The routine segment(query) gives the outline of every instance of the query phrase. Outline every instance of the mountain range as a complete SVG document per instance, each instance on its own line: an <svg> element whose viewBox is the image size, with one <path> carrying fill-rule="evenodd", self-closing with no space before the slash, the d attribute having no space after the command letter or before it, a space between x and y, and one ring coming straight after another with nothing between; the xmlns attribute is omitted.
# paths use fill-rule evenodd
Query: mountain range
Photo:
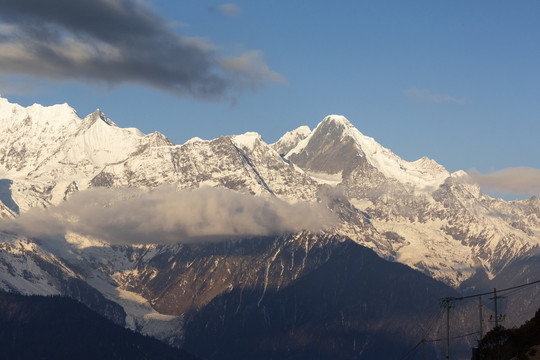
<svg viewBox="0 0 540 360"><path fill-rule="evenodd" d="M325 338L335 345L320 351L322 358L332 358L329 354L343 354L335 358L368 358L384 348L385 339L401 337L394 347L386 347L388 357L415 339L406 321L422 319L420 309L436 311L439 298L536 280L540 234L540 200L536 198L510 202L485 195L464 170L450 173L440 164L425 157L410 163L356 129L344 116L327 115L313 131L304 126L289 132L272 145L253 132L207 140L195 138L177 146L159 132L146 135L136 129L119 127L98 110L82 119L67 104L44 107L38 104L25 108L0 97L0 243L0 289L25 294L60 294L73 297L118 323L208 358L245 357L249 351L265 358L305 355ZM529 319L540 304L535 300L538 288L517 300L509 299L508 315L518 321ZM471 308L455 316L462 329ZM395 298L410 290L402 309ZM249 339L257 338L257 348L249 348ZM274 347L288 338L285 349Z"/></svg>

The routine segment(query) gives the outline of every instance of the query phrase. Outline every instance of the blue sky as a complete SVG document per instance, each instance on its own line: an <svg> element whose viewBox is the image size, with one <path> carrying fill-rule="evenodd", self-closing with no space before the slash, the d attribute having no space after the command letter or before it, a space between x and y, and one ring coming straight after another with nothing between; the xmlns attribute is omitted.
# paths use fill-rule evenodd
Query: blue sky
<svg viewBox="0 0 540 360"><path fill-rule="evenodd" d="M98 107L121 127L136 127L145 132L160 131L178 144L196 136L206 139L249 131L258 131L268 143L274 142L284 133L301 125L313 127L328 114L343 114L364 134L371 136L406 160L414 160L426 155L453 171L474 168L484 174L515 167L530 167L529 195L538 194L540 186L540 49L540 2L536 1L315 1L239 1L231 3L212 1L118 0L113 11L122 12L122 6L139 11L126 17L108 17L99 12L80 19L86 28L68 21L77 9L61 5L69 0L58 0L59 9L37 9L38 0L6 0L0 6L0 46L20 46L10 59L0 53L0 93L11 101L26 105L36 102L46 105L67 102L83 117ZM53 43L44 35L38 47L26 24L47 24L39 30L54 28L65 53L84 46L105 56L119 52L127 70L139 56L149 60L138 68L153 74L154 67L169 75L144 76L116 67L106 76L85 65L58 67L58 60L41 49ZM183 43L172 52L161 51L178 35ZM209 65L184 68L183 61L200 61ZM186 87L184 71L198 73ZM78 4L101 4L105 11L111 2L104 0ZM138 40L145 31L152 33L151 42ZM209 74L221 76L219 84L207 81ZM196 55L186 60L179 52L192 50ZM35 56L32 62L23 56ZM205 87L196 88L203 81Z"/></svg>

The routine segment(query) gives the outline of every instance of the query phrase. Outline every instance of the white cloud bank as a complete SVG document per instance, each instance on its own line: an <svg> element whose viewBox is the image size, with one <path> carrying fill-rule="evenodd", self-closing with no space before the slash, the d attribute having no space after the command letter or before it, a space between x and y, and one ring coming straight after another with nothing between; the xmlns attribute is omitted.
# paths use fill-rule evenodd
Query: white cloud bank
<svg viewBox="0 0 540 360"><path fill-rule="evenodd" d="M62 238L68 231L97 238L113 244L134 244L209 241L219 241L233 238L268 235L305 230L317 232L334 223L336 219L329 210L317 204L300 203L292 205L275 198L270 199L257 197L219 188L204 188L192 191L177 191L171 187L161 187L151 192L134 189L92 189L75 194L67 201L57 206L46 209L33 209L10 221L0 221L0 230L13 232L32 237L49 239Z"/></svg>
<svg viewBox="0 0 540 360"><path fill-rule="evenodd" d="M511 168L507 168L486 174L482 174L478 170L474 169L469 170L468 173L479 185L487 191L501 194L514 195L526 195L524 196L540 195L540 170L538 169L527 167L515 167Z"/></svg>

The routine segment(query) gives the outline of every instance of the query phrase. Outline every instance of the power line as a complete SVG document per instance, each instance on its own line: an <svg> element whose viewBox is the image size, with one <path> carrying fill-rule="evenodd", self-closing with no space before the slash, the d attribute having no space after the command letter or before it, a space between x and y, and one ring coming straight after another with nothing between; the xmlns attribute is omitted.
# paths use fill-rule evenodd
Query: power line
<svg viewBox="0 0 540 360"><path fill-rule="evenodd" d="M419 347L425 339L429 333L433 330L437 323L437 321L440 317L442 315L443 309L439 307L436 311L434 311L428 319L426 323L426 328L422 332L422 339L419 343L415 344L412 348L404 352L399 359L403 360L409 358L415 354ZM418 335L418 330L417 333Z"/></svg>
<svg viewBox="0 0 540 360"><path fill-rule="evenodd" d="M445 299L449 299L454 301L461 300L478 297L481 296L493 294L493 291L483 293L459 297L455 297L443 298ZM532 282L519 285L504 289L500 290L498 290L499 293L502 292L521 288L527 286L533 285L539 283L540 283L540 279Z"/></svg>
<svg viewBox="0 0 540 360"><path fill-rule="evenodd" d="M466 296L458 297L447 297L441 299L446 309L447 314L446 333L446 359L449 360L450 340L450 331L449 327L450 323L450 313L451 303L456 301L461 300L469 299L491 294L493 293L493 298L490 298L490 300L494 300L495 314L495 327L497 328L499 323L498 312L497 300L502 298L505 296L497 295L497 290L498 289L494 288L493 292L488 292ZM503 293L508 291L521 289L525 287L540 283L540 279L535 281L499 290L499 294ZM481 332L474 332L476 333L482 333ZM480 319L483 317L480 315ZM480 309L481 312L481 306Z"/></svg>
<svg viewBox="0 0 540 360"><path fill-rule="evenodd" d="M415 345L401 357L400 356L400 360L404 360L410 358L411 356L415 354L419 347L423 343L432 343L439 342L447 340L446 337L445 338L427 339L423 339ZM449 338L450 340L454 340L467 337L481 333L478 331L474 332L455 336Z"/></svg>
<svg viewBox="0 0 540 360"><path fill-rule="evenodd" d="M515 295L515 294L520 292L526 289L523 286L522 288L514 289L515 290L511 291L510 292L505 294L505 297L507 297Z"/></svg>
<svg viewBox="0 0 540 360"><path fill-rule="evenodd" d="M476 332L466 333L468 334L459 335L452 337L450 337L450 340L453 340L462 338L478 334L481 332L477 331ZM423 341L431 343L434 342L444 341L447 339L445 338L440 338L436 339L429 339L431 340L424 339Z"/></svg>
<svg viewBox="0 0 540 360"><path fill-rule="evenodd" d="M421 345L424 340L423 340L418 343L412 348L408 351L401 357L400 356L400 360L404 360L409 358L416 353L416 351L420 345Z"/></svg>
<svg viewBox="0 0 540 360"><path fill-rule="evenodd" d="M460 297L447 297L441 299L443 305L446 309L447 317L447 332L445 338L427 339L425 337L401 357L401 359L405 359L416 353L420 345L424 345L426 343L431 343L446 340L447 344L447 350L446 357L449 358L449 341L483 333L482 330L456 336L450 337L449 330L449 311L451 307L451 302L479 297L494 294L494 298L491 299L496 300L503 297L497 294L497 292L500 294L506 292L513 291L504 295L506 296L513 295L522 290L522 288L540 283L540 279L535 281L499 290L495 289L492 291ZM429 332L432 327L428 327L427 331L425 333ZM480 320L482 324L482 316L480 312ZM440 316L440 312L436 314ZM481 307L481 301L479 306Z"/></svg>

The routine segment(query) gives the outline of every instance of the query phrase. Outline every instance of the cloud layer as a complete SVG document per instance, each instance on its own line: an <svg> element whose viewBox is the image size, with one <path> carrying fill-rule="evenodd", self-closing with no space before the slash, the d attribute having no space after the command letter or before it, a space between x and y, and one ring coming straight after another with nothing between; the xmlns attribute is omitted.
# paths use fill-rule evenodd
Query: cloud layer
<svg viewBox="0 0 540 360"><path fill-rule="evenodd" d="M474 169L469 170L468 173L475 181L487 191L500 194L532 196L533 195L540 195L540 170L538 169L526 167L516 167L514 168L507 168L487 174L481 174L478 170Z"/></svg>
<svg viewBox="0 0 540 360"><path fill-rule="evenodd" d="M231 3L227 3L225 4L217 5L214 9L216 10L224 16L231 17L237 17L241 15L241 9L237 4Z"/></svg>
<svg viewBox="0 0 540 360"><path fill-rule="evenodd" d="M466 103L466 100L453 97L449 95L440 94L434 93L427 89L409 88L404 91L405 96L411 101L420 102L436 103L437 104L446 103L457 104L461 105Z"/></svg>
<svg viewBox="0 0 540 360"><path fill-rule="evenodd" d="M93 1L75 0L1 0L0 5L0 65L1 72L8 75L23 74L57 80L103 81L111 85L126 83L136 83L161 89L183 96L189 96L201 99L213 99L223 97L232 89L261 86L269 82L279 82L284 81L280 75L268 69L260 53L254 57L250 51L237 57L221 58L213 45L203 39L178 35L174 29L174 25L161 18L139 0L97 0Z"/></svg>
<svg viewBox="0 0 540 360"><path fill-rule="evenodd" d="M47 209L33 209L12 221L0 221L0 229L38 238L63 238L68 231L97 238L115 244L165 243L176 242L217 241L241 237L260 236L305 230L318 231L335 222L335 218L329 210L315 204L300 203L292 205L274 198L268 199L238 193L230 190L217 188L204 188L193 191L177 191L171 187L163 187L151 192L134 189L92 189L75 194L67 201L55 207Z"/></svg>

